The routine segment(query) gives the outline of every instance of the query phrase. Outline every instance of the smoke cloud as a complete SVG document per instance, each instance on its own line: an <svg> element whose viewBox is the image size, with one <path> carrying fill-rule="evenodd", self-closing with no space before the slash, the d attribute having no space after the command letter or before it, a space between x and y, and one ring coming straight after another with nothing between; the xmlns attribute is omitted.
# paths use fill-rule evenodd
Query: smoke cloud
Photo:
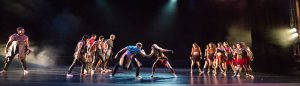
<svg viewBox="0 0 300 86"><path fill-rule="evenodd" d="M26 60L28 64L31 64L39 66L46 67L55 66L56 63L55 62L58 57L59 57L60 51L61 49L51 46L38 46L32 45L31 48L32 52L28 55L27 54ZM4 52L5 44L0 44L0 50L3 51L0 55L1 55L1 58L5 56ZM15 57L14 60L17 60L17 57Z"/></svg>
<svg viewBox="0 0 300 86"><path fill-rule="evenodd" d="M251 29L249 29L246 27L245 26L236 24L237 25L232 25L228 30L229 33L227 37L227 41L230 43L243 42L244 42L248 45L251 46L252 44L251 33Z"/></svg>
<svg viewBox="0 0 300 86"><path fill-rule="evenodd" d="M51 46L42 46L40 47L36 46L32 46L31 48L33 52L27 56L27 59L26 57L27 62L41 66L47 67L52 66L56 65L55 64L56 58L59 57L59 53L60 51L58 50L61 50Z"/></svg>

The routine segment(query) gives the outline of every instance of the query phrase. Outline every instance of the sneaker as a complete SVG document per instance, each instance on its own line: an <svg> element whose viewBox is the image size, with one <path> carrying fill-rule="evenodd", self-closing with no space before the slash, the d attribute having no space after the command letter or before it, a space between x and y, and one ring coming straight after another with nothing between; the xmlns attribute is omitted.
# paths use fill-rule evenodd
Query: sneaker
<svg viewBox="0 0 300 86"><path fill-rule="evenodd" d="M179 77L175 74L172 76L175 78Z"/></svg>
<svg viewBox="0 0 300 86"><path fill-rule="evenodd" d="M136 78L142 78L142 76L136 76Z"/></svg>
<svg viewBox="0 0 300 86"><path fill-rule="evenodd" d="M149 76L152 78L155 76L153 75Z"/></svg>
<svg viewBox="0 0 300 86"><path fill-rule="evenodd" d="M73 75L68 73L68 74L65 75L68 77L73 77Z"/></svg>
<svg viewBox="0 0 300 86"><path fill-rule="evenodd" d="M24 70L24 75L28 74L29 72L30 71Z"/></svg>

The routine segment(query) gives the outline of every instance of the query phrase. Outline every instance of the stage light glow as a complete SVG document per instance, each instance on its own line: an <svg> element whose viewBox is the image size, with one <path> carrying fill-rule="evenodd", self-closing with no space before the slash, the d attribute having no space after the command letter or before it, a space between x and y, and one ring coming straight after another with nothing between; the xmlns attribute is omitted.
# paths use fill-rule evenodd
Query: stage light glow
<svg viewBox="0 0 300 86"><path fill-rule="evenodd" d="M294 34L290 35L289 39L292 40L296 39L299 35L298 33L292 33Z"/></svg>
<svg viewBox="0 0 300 86"><path fill-rule="evenodd" d="M271 31L269 35L271 42L275 44L279 45L283 47L288 47L290 46L298 40L296 39L300 36L299 35L296 28L294 29L295 28L291 28L281 27L283 28L279 28Z"/></svg>
<svg viewBox="0 0 300 86"><path fill-rule="evenodd" d="M288 33L293 34L291 33L296 33L297 31L297 29L295 28L290 28L292 29L288 30Z"/></svg>
<svg viewBox="0 0 300 86"><path fill-rule="evenodd" d="M174 26L171 24L174 24L174 21L176 17L177 7L177 0L171 0L167 2L162 8L157 15L156 19L155 17L152 25L153 27L154 25L153 29L154 28L157 30L164 30L170 28L172 27L170 26Z"/></svg>
<svg viewBox="0 0 300 86"><path fill-rule="evenodd" d="M177 2L177 0L169 0L174 3L175 2Z"/></svg>

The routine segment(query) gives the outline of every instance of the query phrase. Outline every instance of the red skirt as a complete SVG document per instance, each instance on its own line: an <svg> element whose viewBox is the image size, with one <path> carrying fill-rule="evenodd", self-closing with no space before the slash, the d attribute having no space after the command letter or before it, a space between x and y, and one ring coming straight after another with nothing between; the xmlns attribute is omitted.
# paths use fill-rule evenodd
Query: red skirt
<svg viewBox="0 0 300 86"><path fill-rule="evenodd" d="M241 65L242 66L246 64L247 62L247 58L236 58L235 62L237 66L238 65Z"/></svg>

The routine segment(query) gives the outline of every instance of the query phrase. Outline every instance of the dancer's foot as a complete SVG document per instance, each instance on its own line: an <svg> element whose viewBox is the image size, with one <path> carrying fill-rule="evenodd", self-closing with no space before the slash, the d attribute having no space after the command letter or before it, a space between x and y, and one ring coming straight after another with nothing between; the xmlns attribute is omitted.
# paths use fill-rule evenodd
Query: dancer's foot
<svg viewBox="0 0 300 86"><path fill-rule="evenodd" d="M85 76L86 74L85 73L81 73L80 76Z"/></svg>
<svg viewBox="0 0 300 86"><path fill-rule="evenodd" d="M254 79L254 76L253 75L249 75L250 78L253 79Z"/></svg>
<svg viewBox="0 0 300 86"><path fill-rule="evenodd" d="M95 71L93 70L91 70L91 75L93 75Z"/></svg>
<svg viewBox="0 0 300 86"><path fill-rule="evenodd" d="M240 74L235 75L238 77L240 77Z"/></svg>
<svg viewBox="0 0 300 86"><path fill-rule="evenodd" d="M235 74L231 77L237 77L237 75Z"/></svg>
<svg viewBox="0 0 300 86"><path fill-rule="evenodd" d="M24 75L28 74L30 72L28 70L24 70Z"/></svg>
<svg viewBox="0 0 300 86"><path fill-rule="evenodd" d="M173 76L175 78L179 77L174 73Z"/></svg>
<svg viewBox="0 0 300 86"><path fill-rule="evenodd" d="M87 74L89 72L86 70L84 70L84 74Z"/></svg>
<svg viewBox="0 0 300 86"><path fill-rule="evenodd" d="M1 74L7 73L7 71L6 70L2 70L0 73Z"/></svg>
<svg viewBox="0 0 300 86"><path fill-rule="evenodd" d="M199 69L198 72L201 73L202 73L201 69Z"/></svg>
<svg viewBox="0 0 300 86"><path fill-rule="evenodd" d="M65 75L68 77L73 77L73 75L68 73Z"/></svg>
<svg viewBox="0 0 300 86"><path fill-rule="evenodd" d="M225 71L223 74L225 77L227 75Z"/></svg>
<svg viewBox="0 0 300 86"><path fill-rule="evenodd" d="M136 76L136 78L142 78L142 76Z"/></svg>

